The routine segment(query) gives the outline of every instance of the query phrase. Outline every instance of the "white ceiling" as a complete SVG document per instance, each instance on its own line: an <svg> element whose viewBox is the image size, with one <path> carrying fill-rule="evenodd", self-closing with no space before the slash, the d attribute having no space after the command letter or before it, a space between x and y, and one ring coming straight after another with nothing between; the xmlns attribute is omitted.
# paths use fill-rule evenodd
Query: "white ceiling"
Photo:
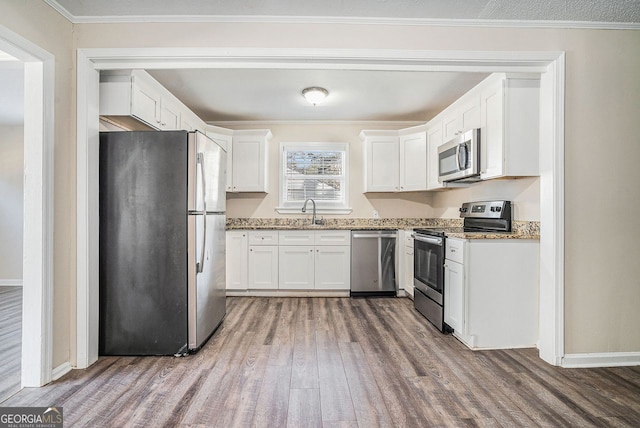
<svg viewBox="0 0 640 428"><path fill-rule="evenodd" d="M144 17L146 21L153 17L220 17L325 17L372 18L470 20L564 21L640 23L640 0L441 0L235 0L134 0L44 0L78 22L96 21L120 18Z"/></svg>
<svg viewBox="0 0 640 428"><path fill-rule="evenodd" d="M483 73L408 72L394 71L325 70L256 69L188 69L184 70L152 70L148 72L206 122L243 121L426 121L488 75ZM329 95L323 103L314 106L306 102L300 92L308 86L320 86L329 90Z"/></svg>

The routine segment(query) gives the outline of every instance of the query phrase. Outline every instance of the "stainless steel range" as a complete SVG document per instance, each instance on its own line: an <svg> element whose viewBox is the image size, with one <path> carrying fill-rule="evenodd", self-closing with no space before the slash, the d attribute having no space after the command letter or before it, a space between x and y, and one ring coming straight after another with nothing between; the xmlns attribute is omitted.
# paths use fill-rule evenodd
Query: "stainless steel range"
<svg viewBox="0 0 640 428"><path fill-rule="evenodd" d="M495 200L493 201L469 202L462 204L459 215L464 219L462 228L438 228L416 229L414 235L414 307L442 332L448 332L452 330L444 322L444 274L445 242L447 233L474 232L511 232L512 209L510 201Z"/></svg>

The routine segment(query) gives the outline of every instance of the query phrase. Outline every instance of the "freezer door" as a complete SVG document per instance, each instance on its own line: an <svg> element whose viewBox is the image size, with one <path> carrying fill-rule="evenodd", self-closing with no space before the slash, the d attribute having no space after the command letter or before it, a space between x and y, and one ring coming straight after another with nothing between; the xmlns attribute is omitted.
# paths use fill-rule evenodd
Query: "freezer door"
<svg viewBox="0 0 640 428"><path fill-rule="evenodd" d="M189 215L189 255L189 290L188 295L189 303L188 307L189 319L189 349L198 349L211 335L222 321L226 313L225 239L225 215L214 214L206 215Z"/></svg>
<svg viewBox="0 0 640 428"><path fill-rule="evenodd" d="M223 213L226 209L226 152L215 142L200 132L190 132L189 137L189 167L190 171L189 202L189 211L198 212Z"/></svg>

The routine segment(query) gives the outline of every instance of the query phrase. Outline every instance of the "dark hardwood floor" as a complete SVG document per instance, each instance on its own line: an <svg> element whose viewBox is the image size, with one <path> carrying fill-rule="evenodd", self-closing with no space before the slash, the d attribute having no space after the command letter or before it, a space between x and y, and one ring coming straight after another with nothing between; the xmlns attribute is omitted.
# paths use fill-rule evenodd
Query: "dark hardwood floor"
<svg viewBox="0 0 640 428"><path fill-rule="evenodd" d="M454 426L538 426L571 427L640 426L640 367L583 369L561 369L541 362L535 349L488 351L470 351L450 335L441 335L413 309L411 300L400 298L235 298L228 298L228 316L220 329L199 353L186 357L102 357L88 370L76 370L46 387L23 390L2 404L6 406L64 406L65 426L99 427L104 426L301 427Z"/></svg>
<svg viewBox="0 0 640 428"><path fill-rule="evenodd" d="M0 286L0 402L6 399L20 390L21 382L21 348L22 340L21 336L22 332L22 287L6 286Z"/></svg>

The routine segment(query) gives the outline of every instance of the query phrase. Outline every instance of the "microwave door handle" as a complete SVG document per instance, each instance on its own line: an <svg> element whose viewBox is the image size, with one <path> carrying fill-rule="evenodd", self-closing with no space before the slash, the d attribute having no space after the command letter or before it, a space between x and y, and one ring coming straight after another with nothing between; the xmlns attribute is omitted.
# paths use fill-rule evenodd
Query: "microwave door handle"
<svg viewBox="0 0 640 428"><path fill-rule="evenodd" d="M462 168L460 162L460 153L462 145L457 145L456 148L456 163L457 169L458 171L462 171Z"/></svg>
<svg viewBox="0 0 640 428"><path fill-rule="evenodd" d="M457 158L458 171L463 171L467 169L468 159L468 150L466 145L461 143L458 147Z"/></svg>

